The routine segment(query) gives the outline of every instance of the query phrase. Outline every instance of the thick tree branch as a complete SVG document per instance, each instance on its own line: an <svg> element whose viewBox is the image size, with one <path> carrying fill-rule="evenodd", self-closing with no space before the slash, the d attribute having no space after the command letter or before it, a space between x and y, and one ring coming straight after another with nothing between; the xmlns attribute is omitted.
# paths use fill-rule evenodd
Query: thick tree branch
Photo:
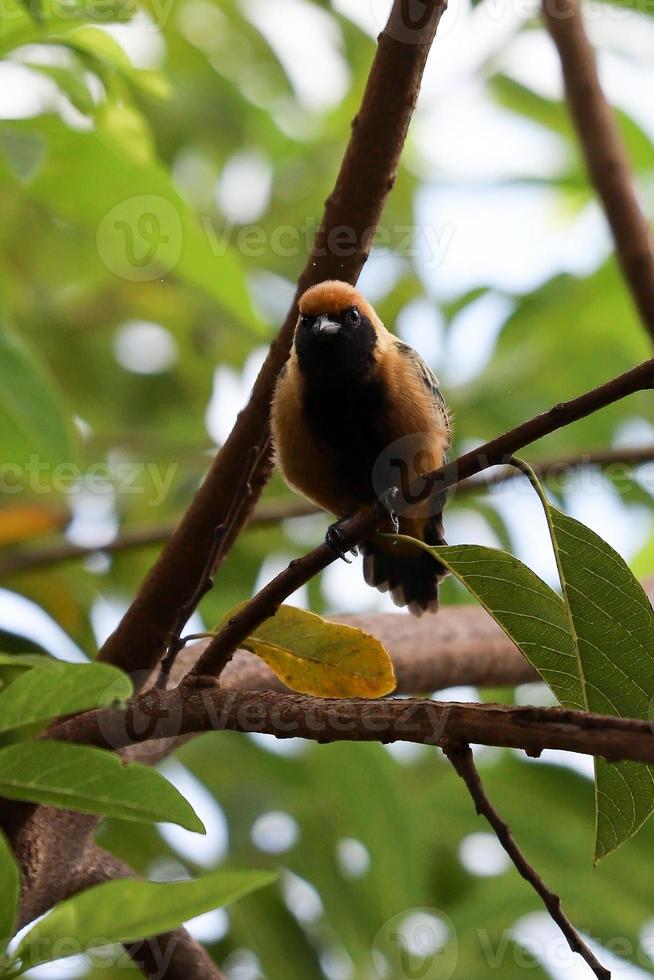
<svg viewBox="0 0 654 980"><path fill-rule="evenodd" d="M275 380L289 353L297 312L297 298L311 283L334 277L355 282L370 250L373 235L394 180L411 116L416 103L426 59L447 0L395 0L387 26L381 35L361 104L332 194L327 200L314 247L298 283L296 298L255 382L247 408L243 410L190 507L150 573L116 631L106 643L99 657L127 670L150 671L158 661L180 609L193 595L203 574L216 528L224 522L232 504L235 490L242 483L244 467L253 446L269 445L269 411ZM226 536L224 552L228 551L267 480L272 466L270 452L265 452L249 481L249 500ZM343 249L343 228L348 232L348 247Z"/></svg>
<svg viewBox="0 0 654 980"><path fill-rule="evenodd" d="M649 388L654 384L654 360L650 359L629 371L574 399L556 405L548 411L531 419L443 467L421 481L420 494L424 499L432 492L442 492L461 480L471 477L491 466L505 463L523 447L562 427L587 416L637 391ZM194 675L219 675L237 648L254 629L275 612L284 599L336 559L334 553L325 543L302 558L295 560L266 586L240 611L235 615L209 644L193 671ZM376 507L353 516L342 528L343 538L352 545L356 545L388 522L388 514L380 501Z"/></svg>
<svg viewBox="0 0 654 980"><path fill-rule="evenodd" d="M606 100L599 81L595 53L585 32L580 0L543 0L544 19L560 55L569 107L580 139L589 173L602 202L614 237L618 258L635 302L650 336L654 339L654 247L647 220L640 208L634 188L630 164L614 113Z"/></svg>
<svg viewBox="0 0 654 980"><path fill-rule="evenodd" d="M549 748L600 756L614 762L626 760L654 763L654 733L649 722L558 708L493 705L401 698L377 700L353 699L324 699L267 691L254 692L226 690L207 680L206 687L183 687L164 692L151 688L125 707L91 711L59 724L55 734L57 739L116 749L143 741L163 739L212 730L228 730L269 733L279 738L299 737L322 743L337 741L403 741L433 745L461 742L516 748L535 756Z"/></svg>
<svg viewBox="0 0 654 980"><path fill-rule="evenodd" d="M0 561L0 581L25 571L41 570L70 561L83 559L98 552L110 554L165 544L175 531L175 523L125 530L110 543L100 548L75 545L63 542L32 549L12 551ZM581 468L591 467L612 468L623 466L628 468L654 461L654 447L634 447L577 454L529 462L540 479L550 480ZM313 504L300 498L262 503L251 516L248 527L272 526L284 520L320 513ZM468 479L461 482L456 489L457 496L482 492L488 488L502 484L519 476L514 467L506 467L493 474Z"/></svg>
<svg viewBox="0 0 654 980"><path fill-rule="evenodd" d="M596 958L589 947L562 910L560 897L550 890L516 844L510 827L502 819L487 797L468 744L456 743L444 746L444 751L456 771L464 781L474 803L478 814L485 817L493 829L499 841L519 873L527 881L540 897L552 919L560 928L572 951L579 954L583 958L599 980L610 980L611 974Z"/></svg>

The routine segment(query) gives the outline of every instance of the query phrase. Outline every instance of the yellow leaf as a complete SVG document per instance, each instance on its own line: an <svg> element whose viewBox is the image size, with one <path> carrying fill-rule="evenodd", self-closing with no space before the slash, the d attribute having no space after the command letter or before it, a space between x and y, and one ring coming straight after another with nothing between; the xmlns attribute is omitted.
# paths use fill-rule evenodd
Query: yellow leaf
<svg viewBox="0 0 654 980"><path fill-rule="evenodd" d="M375 698L391 693L397 685L392 662L388 653L378 639L356 628L329 622L315 614L283 604L274 617L267 620L243 643L244 647L259 656L288 687L300 693L329 698L348 698L352 697ZM234 615L234 609L225 619Z"/></svg>

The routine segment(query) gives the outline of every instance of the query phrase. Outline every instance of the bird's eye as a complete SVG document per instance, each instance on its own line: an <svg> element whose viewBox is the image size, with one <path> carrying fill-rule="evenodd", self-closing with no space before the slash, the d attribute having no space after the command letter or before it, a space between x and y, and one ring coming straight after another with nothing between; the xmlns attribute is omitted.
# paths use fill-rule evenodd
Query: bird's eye
<svg viewBox="0 0 654 980"><path fill-rule="evenodd" d="M351 307L347 312L346 316L349 323L355 326L359 324L361 320L361 316L359 310L355 307Z"/></svg>
<svg viewBox="0 0 654 980"><path fill-rule="evenodd" d="M302 325L306 327L311 325L314 319L313 315L306 314L301 315L301 321Z"/></svg>

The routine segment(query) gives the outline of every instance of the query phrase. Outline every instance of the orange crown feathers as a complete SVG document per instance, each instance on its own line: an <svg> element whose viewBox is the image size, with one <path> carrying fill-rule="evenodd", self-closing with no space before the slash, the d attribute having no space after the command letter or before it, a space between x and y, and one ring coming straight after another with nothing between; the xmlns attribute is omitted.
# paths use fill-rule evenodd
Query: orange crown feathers
<svg viewBox="0 0 654 980"><path fill-rule="evenodd" d="M373 308L352 285L338 280L327 280L311 287L303 293L299 301L299 309L301 313L315 316L321 314L338 315L348 308L354 306L376 326L381 327L381 323Z"/></svg>

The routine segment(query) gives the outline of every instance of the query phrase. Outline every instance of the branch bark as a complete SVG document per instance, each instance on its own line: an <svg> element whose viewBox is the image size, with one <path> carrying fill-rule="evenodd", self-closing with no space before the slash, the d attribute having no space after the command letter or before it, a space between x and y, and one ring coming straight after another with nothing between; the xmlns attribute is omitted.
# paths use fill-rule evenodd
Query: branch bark
<svg viewBox="0 0 654 980"><path fill-rule="evenodd" d="M489 705L402 698L376 700L354 699L324 699L267 691L253 692L226 690L207 679L206 687L181 687L165 692L154 689L145 692L124 708L91 711L57 725L56 738L117 750L135 743L215 730L268 733L280 738L299 737L322 743L337 741L403 741L433 745L461 742L521 749L535 757L545 749L558 749L603 757L612 762L627 760L654 763L654 733L649 722L551 707Z"/></svg>
<svg viewBox="0 0 654 980"><path fill-rule="evenodd" d="M0 561L0 581L25 571L40 570L70 561L81 560L98 552L110 554L165 544L175 531L176 522L126 530L102 548L75 545L65 542L28 550L17 550ZM577 454L529 462L540 479L549 480L580 468L589 467L608 468L618 466L632 467L654 461L654 447L634 447ZM251 516L248 527L268 526L289 519L322 513L309 501L300 498L262 503ZM456 488L457 496L482 492L488 488L502 484L519 476L514 467L508 467L494 474L462 481Z"/></svg>
<svg viewBox="0 0 654 980"><path fill-rule="evenodd" d="M441 493L458 482L495 465L507 463L514 454L527 445L560 428L589 415L637 391L652 387L654 383L654 359L651 359L572 400L559 404L476 449L469 452L424 478L415 499L428 497L431 492ZM300 559L295 560L266 586L240 611L235 615L209 644L190 675L219 675L237 648L254 629L275 612L284 599L335 560L334 552L324 543ZM374 508L356 514L340 529L345 541L352 545L358 544L388 521L388 514L380 501Z"/></svg>
<svg viewBox="0 0 654 980"><path fill-rule="evenodd" d="M488 798L476 768L470 746L465 744L458 743L444 746L444 752L465 784L475 805L477 813L485 817L494 831L499 841L519 873L531 886L542 900L550 916L559 927L566 939L571 950L582 957L599 980L610 980L611 974L596 958L587 944L563 911L560 897L549 889L541 877L529 862L516 843L509 825L504 822Z"/></svg>
<svg viewBox="0 0 654 980"><path fill-rule="evenodd" d="M256 445L263 451L248 484L249 501L226 535L223 558L240 531L269 476L273 464L269 448L269 409L275 381L290 352L299 296L310 284L333 277L355 282L367 258L373 236L394 181L409 124L418 95L426 61L446 0L395 0L386 29L381 33L360 109L353 122L350 138L332 194L327 200L314 247L298 283L295 299L254 385L247 407L240 413L231 434L217 456L199 492L137 594L125 616L100 653L100 659L128 670L151 671L160 657L179 610L193 596L205 568L215 529L224 522L232 504L235 489L243 483L244 462ZM343 256L342 229L348 230L348 254Z"/></svg>
<svg viewBox="0 0 654 980"><path fill-rule="evenodd" d="M633 298L651 338L654 339L654 245L647 220L639 205L634 187L630 164L615 116L603 93L599 80L595 53L585 31L580 0L543 0L543 17L560 56L569 108L580 140L589 174L604 207L614 238L618 258Z"/></svg>

